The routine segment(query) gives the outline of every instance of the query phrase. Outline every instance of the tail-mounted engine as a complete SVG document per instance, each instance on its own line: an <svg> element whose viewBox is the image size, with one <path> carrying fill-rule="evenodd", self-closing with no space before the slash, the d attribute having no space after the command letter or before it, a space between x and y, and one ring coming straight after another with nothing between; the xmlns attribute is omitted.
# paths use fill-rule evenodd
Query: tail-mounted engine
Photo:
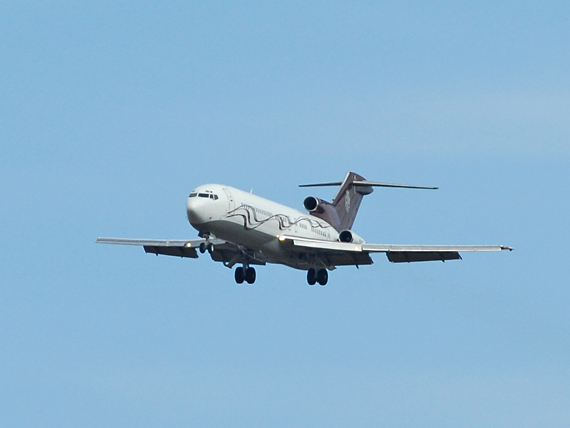
<svg viewBox="0 0 570 428"><path fill-rule="evenodd" d="M305 208L311 215L324 220L331 225L337 230L340 223L337 212L332 204L324 200L311 196L304 199L303 204Z"/></svg>
<svg viewBox="0 0 570 428"><path fill-rule="evenodd" d="M303 204L306 210L310 212L311 213L316 212L319 210L319 206L325 201L323 201L318 198L312 196L308 196L304 201ZM322 211L322 207L321 210L319 211Z"/></svg>

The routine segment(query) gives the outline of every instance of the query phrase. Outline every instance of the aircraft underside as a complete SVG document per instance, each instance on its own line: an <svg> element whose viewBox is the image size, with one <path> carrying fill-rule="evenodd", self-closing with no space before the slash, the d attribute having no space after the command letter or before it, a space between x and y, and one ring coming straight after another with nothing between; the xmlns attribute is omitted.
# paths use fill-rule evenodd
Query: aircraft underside
<svg viewBox="0 0 570 428"><path fill-rule="evenodd" d="M338 265L354 265L355 257L351 257L347 260L342 260L337 254L327 254L298 248L279 241L275 237L275 233L266 233L260 230L248 230L247 235L247 240L243 240L244 226L235 222L223 220L194 225L199 231L200 236L204 238L205 242L200 244L200 252L204 253L208 251L213 261L222 262L226 267L231 268L238 265L235 270L235 281L240 284L244 282L252 284L256 281L256 271L252 265L279 264L293 268L307 271L307 281L309 285L326 285L328 281L328 270L333 270ZM370 257L367 255L356 261L363 265L373 263ZM231 241L241 239L242 245L231 244ZM214 244L214 242L222 239L223 243Z"/></svg>

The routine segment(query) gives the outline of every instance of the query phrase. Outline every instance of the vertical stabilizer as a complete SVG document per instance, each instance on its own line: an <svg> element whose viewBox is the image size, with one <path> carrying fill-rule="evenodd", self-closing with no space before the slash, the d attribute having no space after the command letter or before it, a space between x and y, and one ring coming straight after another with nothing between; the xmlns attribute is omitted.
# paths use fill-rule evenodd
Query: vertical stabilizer
<svg viewBox="0 0 570 428"><path fill-rule="evenodd" d="M348 230L352 228L359 208L362 200L363 196L370 194L374 190L369 186L354 186L352 182L357 181L362 182L367 181L361 176L353 172L348 172L340 188L332 203L338 215L340 221L339 230Z"/></svg>

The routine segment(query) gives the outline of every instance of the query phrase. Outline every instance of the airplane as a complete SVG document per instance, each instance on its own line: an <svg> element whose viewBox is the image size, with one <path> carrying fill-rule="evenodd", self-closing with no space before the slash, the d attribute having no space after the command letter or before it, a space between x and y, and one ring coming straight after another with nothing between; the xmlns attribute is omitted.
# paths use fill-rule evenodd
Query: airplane
<svg viewBox="0 0 570 428"><path fill-rule="evenodd" d="M255 265L280 264L307 272L308 285L327 285L329 272L340 266L360 266L373 264L371 253L385 253L389 261L395 263L404 263L428 261L443 261L461 259L459 252L471 252L513 250L506 246L478 245L474 246L370 244L351 230L363 197L372 193L374 187L381 187L436 190L437 187L419 186L368 181L355 172L348 172L343 181L300 185L299 187L341 186L331 203L310 195L303 204L308 214L261 197L229 186L218 184L207 184L198 187L191 192L186 202L187 221L198 231L199 239L179 239L171 240L110 238L98 238L95 243L143 246L145 253L192 258L198 258L198 251L203 254L207 252L213 260L231 269L235 266L235 282L253 284L256 279Z"/></svg>

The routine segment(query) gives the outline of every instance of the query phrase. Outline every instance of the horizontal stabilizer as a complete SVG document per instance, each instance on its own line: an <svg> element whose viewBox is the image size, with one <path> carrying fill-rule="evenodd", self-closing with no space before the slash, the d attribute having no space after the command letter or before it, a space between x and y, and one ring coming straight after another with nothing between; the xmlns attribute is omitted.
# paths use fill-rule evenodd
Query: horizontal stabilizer
<svg viewBox="0 0 570 428"><path fill-rule="evenodd" d="M367 181L353 181L353 185L358 187L359 186L383 187L394 188L400 188L419 189L436 190L439 188L437 187L422 186L414 185L398 184Z"/></svg>
<svg viewBox="0 0 570 428"><path fill-rule="evenodd" d="M351 184L356 187L378 187L399 188L422 189L433 190L437 190L439 187L419 186L415 185L399 184L392 183L376 182L364 180L360 180L354 181ZM316 187L335 186L339 186L343 184L343 182L328 182L324 183L320 183L308 184L299 185L299 187Z"/></svg>

